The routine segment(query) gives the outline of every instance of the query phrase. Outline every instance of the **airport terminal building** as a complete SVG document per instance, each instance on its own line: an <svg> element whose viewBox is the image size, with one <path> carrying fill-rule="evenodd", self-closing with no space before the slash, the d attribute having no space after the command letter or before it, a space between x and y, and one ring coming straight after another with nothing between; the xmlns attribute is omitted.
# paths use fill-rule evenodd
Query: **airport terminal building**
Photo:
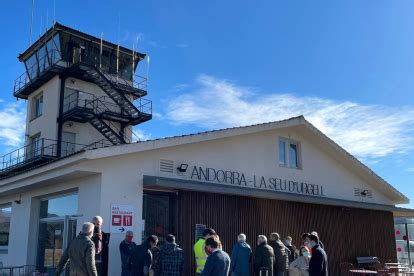
<svg viewBox="0 0 414 276"><path fill-rule="evenodd" d="M18 58L27 66L23 82L15 86L14 96L27 100L28 106L25 147L2 157L2 166L0 172L0 205L1 209L0 260L4 266L35 265L38 270L52 274L65 246L79 233L82 223L99 214L104 219L103 232L110 233L109 252L109 275L120 275L121 265L119 246L126 230L134 230L136 243L152 233L160 237L173 233L186 254L186 275L194 275L195 269L192 247L200 229L206 226L214 228L220 236L225 251L230 252L240 232L244 232L254 249L258 234L268 235L272 232L293 236L293 244L299 245L302 232L318 231L328 253L331 275L339 275L339 263L353 260L359 256L376 256L383 260L396 260L397 256L394 233L394 216L412 215L411 210L396 208L397 204L409 203L406 197L326 136L301 116L280 121L132 143L132 126L151 119L151 102L145 99L146 94L145 80L133 75L144 55L72 29L57 23Z"/></svg>

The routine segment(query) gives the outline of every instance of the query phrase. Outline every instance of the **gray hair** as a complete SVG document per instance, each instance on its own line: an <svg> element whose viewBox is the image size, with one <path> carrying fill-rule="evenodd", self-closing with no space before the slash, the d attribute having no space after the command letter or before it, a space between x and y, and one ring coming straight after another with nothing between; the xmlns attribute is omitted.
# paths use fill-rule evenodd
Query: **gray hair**
<svg viewBox="0 0 414 276"><path fill-rule="evenodd" d="M95 216L94 218L93 216L92 222L96 221L100 222L101 225L103 222L103 220L101 216Z"/></svg>
<svg viewBox="0 0 414 276"><path fill-rule="evenodd" d="M133 231L129 230L126 232L126 236L134 236L134 235Z"/></svg>
<svg viewBox="0 0 414 276"><path fill-rule="evenodd" d="M316 236L319 237L318 233L316 231L312 231L311 234Z"/></svg>
<svg viewBox="0 0 414 276"><path fill-rule="evenodd" d="M89 222L85 222L84 224L83 222L82 229L82 234L86 235L90 235L92 234L94 229L94 225L93 224Z"/></svg>
<svg viewBox="0 0 414 276"><path fill-rule="evenodd" d="M264 242L267 243L267 237L264 235L260 235L259 234L258 239L260 242Z"/></svg>
<svg viewBox="0 0 414 276"><path fill-rule="evenodd" d="M246 241L246 235L242 233L241 232L238 236L238 241Z"/></svg>
<svg viewBox="0 0 414 276"><path fill-rule="evenodd" d="M271 233L270 237L272 237L270 238L277 241L280 240L280 235L278 233L274 232L275 233Z"/></svg>

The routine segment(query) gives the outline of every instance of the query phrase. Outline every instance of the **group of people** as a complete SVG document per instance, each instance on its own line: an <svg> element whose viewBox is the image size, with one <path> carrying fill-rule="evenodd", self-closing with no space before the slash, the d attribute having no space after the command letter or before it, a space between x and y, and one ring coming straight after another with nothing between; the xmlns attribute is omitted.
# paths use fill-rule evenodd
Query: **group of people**
<svg viewBox="0 0 414 276"><path fill-rule="evenodd" d="M271 233L269 243L267 237L263 235L259 235L257 239L257 246L254 255L253 266L253 270L256 275L261 276L328 276L328 266L327 257L323 244L320 240L317 232L302 234L302 244L298 250L292 243L292 238L289 236L282 241L278 233ZM194 246L194 251L197 265L196 269L197 275L206 276L246 276L250 275L250 267L252 262L253 254L251 247L246 241L246 235L242 233L238 235L238 241L231 251L231 258L223 249L219 237L213 229L209 228L204 231L203 235L203 239L199 239Z"/></svg>
<svg viewBox="0 0 414 276"><path fill-rule="evenodd" d="M288 235L283 241L278 233L271 233L268 240L265 235L258 235L256 250L253 255L251 247L247 242L245 233L239 234L230 256L224 251L218 235L213 228L208 228L203 231L202 237L196 241L193 248L196 264L196 275L201 276L249 276L252 264L255 275L262 276L328 276L328 265L326 252L317 232L307 233L302 234L302 243L298 250L292 243L292 238ZM132 231L127 231L124 240L119 244L122 266L121 276L180 276L184 274L184 252L176 243L174 235L170 234L165 237L165 242L160 250L157 246L159 237L153 235L149 236L142 244L137 245L133 240L134 235ZM96 216L89 222L83 223L81 233L72 241L62 256L56 269L56 276L61 275L70 260L70 275L85 276L107 276L107 263L104 252L109 242L109 237L101 230L102 222L101 216Z"/></svg>

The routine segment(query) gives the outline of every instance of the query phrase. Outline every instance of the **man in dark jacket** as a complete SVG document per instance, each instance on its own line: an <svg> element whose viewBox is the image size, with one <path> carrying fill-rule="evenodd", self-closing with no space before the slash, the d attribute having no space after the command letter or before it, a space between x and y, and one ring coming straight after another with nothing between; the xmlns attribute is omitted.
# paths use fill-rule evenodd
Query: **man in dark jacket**
<svg viewBox="0 0 414 276"><path fill-rule="evenodd" d="M275 256L275 260L273 272L275 276L283 276L286 271L287 271L289 263L289 254L290 252L281 241L278 233L272 233L270 237L270 240L269 245L273 248Z"/></svg>
<svg viewBox="0 0 414 276"><path fill-rule="evenodd" d="M129 266L131 270L131 276L143 276L148 275L151 268L152 260L152 256L151 249L157 245L158 241L158 237L154 235L150 235L144 243L135 247L131 254L129 261Z"/></svg>
<svg viewBox="0 0 414 276"><path fill-rule="evenodd" d="M220 241L217 236L209 238L205 241L205 250L207 251L208 257L201 275L204 276L228 276L230 268L230 258L227 253L221 250L221 245Z"/></svg>
<svg viewBox="0 0 414 276"><path fill-rule="evenodd" d="M60 260L56 269L56 274L54 275L60 276L62 272L70 260L70 275L87 276L97 276L97 272L95 262L95 248L94 244L91 239L93 233L94 225L91 223L84 223L82 227L81 233L74 239L73 239L68 247L65 251Z"/></svg>
<svg viewBox="0 0 414 276"><path fill-rule="evenodd" d="M126 234L125 239L121 242L119 247L120 251L121 258L122 268L121 276L130 276L131 272L128 265L128 262L133 250L136 246L135 242L132 241L133 237L133 232L131 231L127 231Z"/></svg>
<svg viewBox="0 0 414 276"><path fill-rule="evenodd" d="M246 242L246 235L244 234L239 234L238 237L238 241L234 247L233 248L231 256L231 268L230 270L232 274L233 272L233 276L248 276L250 271L250 265L251 261L252 251L250 247Z"/></svg>
<svg viewBox="0 0 414 276"><path fill-rule="evenodd" d="M328 276L328 265L327 256L324 250L320 247L319 243L319 239L316 235L310 234L306 239L307 243L312 249L312 255L309 264L309 276Z"/></svg>
<svg viewBox="0 0 414 276"><path fill-rule="evenodd" d="M260 275L260 271L266 271L268 276L273 276L273 269L275 258L274 252L272 248L272 247L267 244L267 237L263 235L259 235L258 238L256 252L255 251L254 270L256 274L256 275ZM263 276L267 274L264 272Z"/></svg>
<svg viewBox="0 0 414 276"><path fill-rule="evenodd" d="M95 245L95 260L98 276L108 276L108 262L109 244L110 234L102 232L102 228L103 220L101 216L95 216L91 221L95 226L93 235L92 240Z"/></svg>
<svg viewBox="0 0 414 276"><path fill-rule="evenodd" d="M289 251L289 264L294 261L297 257L297 251L296 247L292 244L292 237L288 236L287 236L284 241L284 244Z"/></svg>
<svg viewBox="0 0 414 276"><path fill-rule="evenodd" d="M184 252L175 242L175 237L170 233L166 238L166 244L162 248L158 256L158 259L155 265L154 272L155 276L179 276L183 275L184 265Z"/></svg>

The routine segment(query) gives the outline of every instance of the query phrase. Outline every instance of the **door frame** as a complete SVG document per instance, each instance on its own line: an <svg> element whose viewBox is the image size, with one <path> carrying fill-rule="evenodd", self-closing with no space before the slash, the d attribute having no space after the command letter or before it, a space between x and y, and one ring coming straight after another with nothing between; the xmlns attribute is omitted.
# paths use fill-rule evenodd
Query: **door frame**
<svg viewBox="0 0 414 276"><path fill-rule="evenodd" d="M173 234L176 238L179 237L179 230L180 232L178 221L178 191L164 191L156 190L144 189L143 191L142 208L142 219L144 219L144 196L147 195L158 196L156 195L168 196L169 200L169 220L172 225L171 228L171 233L166 233L169 234ZM144 239L144 235L145 231L143 231L142 235L142 239Z"/></svg>

